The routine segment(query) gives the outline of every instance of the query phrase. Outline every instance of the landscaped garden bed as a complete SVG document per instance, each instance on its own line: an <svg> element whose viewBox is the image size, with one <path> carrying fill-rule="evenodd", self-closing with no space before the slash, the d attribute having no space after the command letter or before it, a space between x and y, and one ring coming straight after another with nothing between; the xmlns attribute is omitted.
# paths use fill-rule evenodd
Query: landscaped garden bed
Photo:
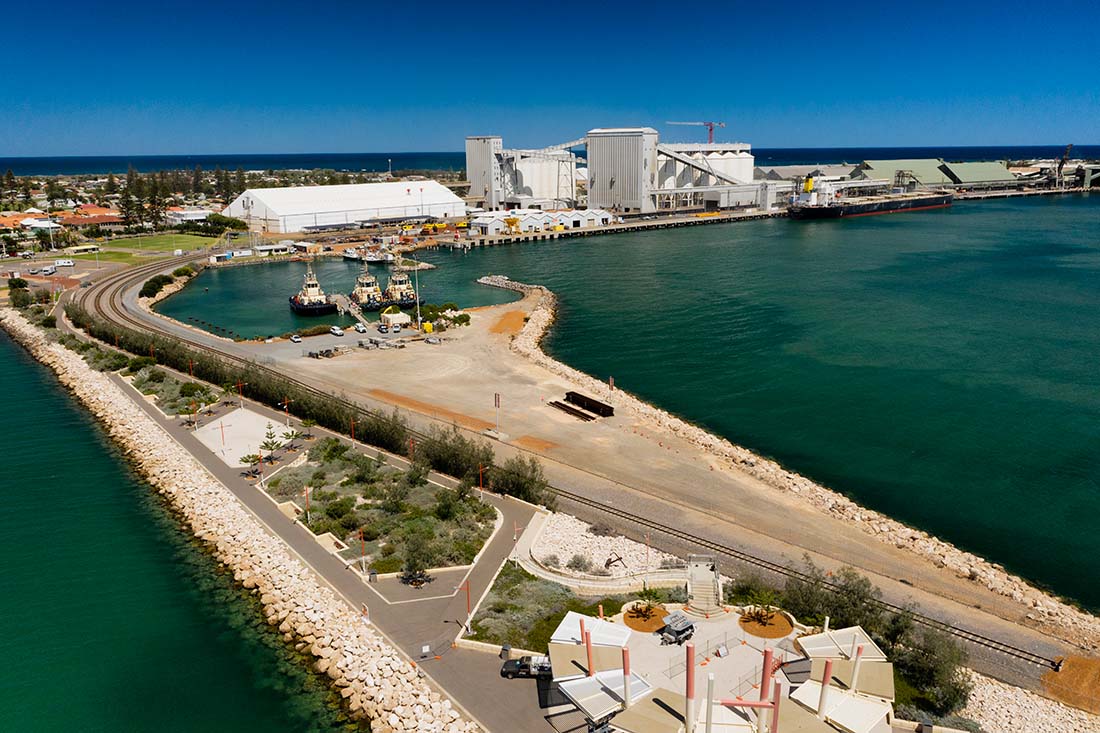
<svg viewBox="0 0 1100 733"><path fill-rule="evenodd" d="M651 589L637 593L607 595L601 598L579 597L563 585L537 578L511 563L506 563L472 621L470 639L495 644L510 643L513 647L540 652L547 649L551 635L569 610L596 617L602 604L606 616L616 615L625 603L643 596L655 603L682 603L687 600L684 588L666 589Z"/></svg>
<svg viewBox="0 0 1100 733"><path fill-rule="evenodd" d="M497 513L491 505L480 502L467 488L447 489L427 482L428 467L417 463L405 471L385 464L380 458L366 455L333 438L323 438L310 447L304 463L282 469L265 482L265 489L278 501L294 501L304 508L307 488L309 513L301 518L316 535L329 532L349 546L340 555L349 560L364 556L367 567L379 573L402 572L415 573L430 568L470 564L492 532Z"/></svg>

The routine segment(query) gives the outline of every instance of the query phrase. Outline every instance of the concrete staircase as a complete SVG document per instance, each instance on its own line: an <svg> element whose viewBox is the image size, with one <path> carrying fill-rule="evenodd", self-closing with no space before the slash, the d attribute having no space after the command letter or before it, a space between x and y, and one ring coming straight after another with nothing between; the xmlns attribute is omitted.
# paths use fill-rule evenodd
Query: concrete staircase
<svg viewBox="0 0 1100 733"><path fill-rule="evenodd" d="M683 610L687 615L704 618L722 613L722 591L720 583L720 577L714 556L692 555L688 557L687 579L688 603Z"/></svg>

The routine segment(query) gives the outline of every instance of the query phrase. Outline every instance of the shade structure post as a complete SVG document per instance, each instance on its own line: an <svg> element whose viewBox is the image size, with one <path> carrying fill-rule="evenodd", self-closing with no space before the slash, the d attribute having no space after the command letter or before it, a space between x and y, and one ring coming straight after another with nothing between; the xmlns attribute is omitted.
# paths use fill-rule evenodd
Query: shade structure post
<svg viewBox="0 0 1100 733"><path fill-rule="evenodd" d="M770 691L770 684L772 675L773 651L770 647L765 647L763 651L763 663L761 680L760 685L760 694L759 699L764 702L768 699Z"/></svg>
<svg viewBox="0 0 1100 733"><path fill-rule="evenodd" d="M622 654L623 676L623 687L624 691L623 698L623 705L624 709L629 708L631 704L631 681L630 658L629 647L622 647Z"/></svg>
<svg viewBox="0 0 1100 733"><path fill-rule="evenodd" d="M694 729L695 717L695 667L694 643L688 642L686 646L685 716L685 733L692 733Z"/></svg>
<svg viewBox="0 0 1100 733"><path fill-rule="evenodd" d="M705 711L706 716L705 729L705 733L712 733L712 727L714 707L714 693L715 677L714 673L708 673L707 688Z"/></svg>
<svg viewBox="0 0 1100 733"><path fill-rule="evenodd" d="M853 662L853 668L850 688L853 692L857 690L862 662L864 647L863 645L858 645L856 649Z"/></svg>
<svg viewBox="0 0 1100 733"><path fill-rule="evenodd" d="M780 709L784 691L784 682L781 678L775 681L773 703L770 729L769 733L779 733L780 715Z"/></svg>
<svg viewBox="0 0 1100 733"><path fill-rule="evenodd" d="M832 676L833 660L830 659L825 662L823 678L822 677L821 688L818 704L817 718L820 720L825 720L826 714L826 706L829 694L829 690Z"/></svg>
<svg viewBox="0 0 1100 733"><path fill-rule="evenodd" d="M586 651L588 674L587 676L591 677L595 675L595 672L593 662L593 653L591 639L591 631L585 631L584 636L584 640Z"/></svg>

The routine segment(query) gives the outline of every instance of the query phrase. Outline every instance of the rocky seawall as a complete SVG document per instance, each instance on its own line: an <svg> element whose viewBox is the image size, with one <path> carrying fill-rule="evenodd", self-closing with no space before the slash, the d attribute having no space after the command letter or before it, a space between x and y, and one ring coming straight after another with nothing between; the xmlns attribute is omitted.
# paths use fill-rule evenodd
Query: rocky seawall
<svg viewBox="0 0 1100 733"><path fill-rule="evenodd" d="M797 496L823 513L858 527L881 542L908 550L932 563L1015 601L1028 610L1022 612L1032 624L1062 639L1091 650L1100 650L1100 619L1065 603L1009 573L1002 567L919 530L907 526L887 516L859 505L837 492L819 485L811 480L649 404L627 393L557 361L541 350L541 342L556 317L556 296L543 286L515 282L504 276L491 275L478 279L480 283L532 295L537 298L522 329L511 342L511 349L559 376L581 385L595 396L661 429L667 430L729 463L733 467L758 479L774 489Z"/></svg>
<svg viewBox="0 0 1100 733"><path fill-rule="evenodd" d="M413 664L387 642L364 618L319 581L282 541L272 535L202 465L126 395L108 376L90 368L79 355L52 341L14 310L0 307L0 325L41 362L52 368L60 380L105 426L111 436L148 481L160 492L221 563L232 569L236 580L259 596L266 619L284 634L284 638L315 658L315 669L333 680L353 717L370 719L373 732L424 731L459 732L480 730L476 724L464 718L449 700L429 686Z"/></svg>

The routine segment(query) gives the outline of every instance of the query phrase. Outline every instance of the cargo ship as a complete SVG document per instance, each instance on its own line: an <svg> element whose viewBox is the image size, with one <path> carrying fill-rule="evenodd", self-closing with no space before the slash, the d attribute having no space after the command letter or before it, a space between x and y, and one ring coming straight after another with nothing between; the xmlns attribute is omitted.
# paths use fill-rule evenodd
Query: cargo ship
<svg viewBox="0 0 1100 733"><path fill-rule="evenodd" d="M803 184L801 193L793 199L788 209L789 218L800 220L833 219L937 209L952 206L953 193L945 191L903 191L872 193L865 193L875 182L855 181L827 181L816 185L812 177L808 177Z"/></svg>
<svg viewBox="0 0 1100 733"><path fill-rule="evenodd" d="M314 274L311 263L308 265L301 290L289 298L289 304L292 311L298 315L311 316L319 316L332 314L337 311L337 304L328 297L321 288Z"/></svg>

